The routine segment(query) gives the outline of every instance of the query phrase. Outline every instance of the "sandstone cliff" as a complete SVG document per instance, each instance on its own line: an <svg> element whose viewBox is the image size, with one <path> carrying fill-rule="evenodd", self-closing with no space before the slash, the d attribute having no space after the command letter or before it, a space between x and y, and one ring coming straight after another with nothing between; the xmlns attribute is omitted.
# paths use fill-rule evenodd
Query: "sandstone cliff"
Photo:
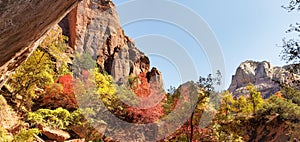
<svg viewBox="0 0 300 142"><path fill-rule="evenodd" d="M146 73L149 81L153 78L153 80L159 79L158 84L162 84L161 73L158 71L154 74L150 72L150 62L147 56L136 48L133 41L125 35L120 23L115 7L111 0L101 0L97 1L91 0L84 0L77 4L78 0L73 0L65 1L61 0L55 1L40 1L36 0L30 1L11 1L5 0L0 2L0 11L1 15L0 26L0 88L18 66L24 62L32 52L39 44L42 39L43 35L63 18L68 12L69 14L60 22L60 26L64 29L64 34L70 37L70 45L79 52L87 52L94 56L102 70L114 76L115 81L121 85L126 80L126 76L132 75L137 76L141 73Z"/></svg>
<svg viewBox="0 0 300 142"><path fill-rule="evenodd" d="M265 61L261 62L251 61L246 61L242 63L241 63L239 67L237 69L235 75L233 75L231 84L228 90L235 96L237 97L241 95L246 95L247 93L246 89L245 87L250 83L254 84L258 90L259 91L261 92L263 97L266 98L270 96L272 94L280 90L280 84L286 84L293 85L293 81L298 80L300 80L300 74L294 74L290 73L288 69L292 66L290 65L289 65L281 67L273 67L269 62Z"/></svg>
<svg viewBox="0 0 300 142"><path fill-rule="evenodd" d="M129 75L138 76L142 73L146 73L148 82L155 81L162 86L162 80L161 73L155 68L150 71L150 60L145 54L137 49L134 43L130 38L126 36L121 26L115 6L111 0L101 0L97 1L89 0L84 0L79 3L64 19L60 24L63 29L65 34L69 36L70 44L77 52L81 53L85 52L91 55L96 59L98 64L102 71L105 71L114 77L115 82L120 85L127 81Z"/></svg>

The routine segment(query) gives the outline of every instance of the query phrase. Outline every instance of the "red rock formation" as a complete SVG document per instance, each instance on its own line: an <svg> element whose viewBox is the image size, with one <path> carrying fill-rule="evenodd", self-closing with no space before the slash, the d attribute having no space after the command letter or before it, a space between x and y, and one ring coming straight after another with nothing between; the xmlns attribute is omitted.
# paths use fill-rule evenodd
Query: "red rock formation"
<svg viewBox="0 0 300 142"><path fill-rule="evenodd" d="M84 0L79 3L77 7L72 10L67 16L69 27L67 28L63 28L65 31L69 29L71 46L79 53L86 52L97 58L97 62L103 71L105 71L111 75L118 84L122 84L126 82L129 75L138 76L142 73L144 74L148 74L150 67L150 61L148 57L143 53L136 48L134 42L130 38L126 36L121 26L118 15L116 11L115 5L109 0L101 0L97 1L89 0ZM156 76L161 79L161 73L157 72Z"/></svg>
<svg viewBox="0 0 300 142"><path fill-rule="evenodd" d="M78 0L55 0L57 1L50 0L46 0L40 1L36 0L32 1L24 0L26 1L15 1L11 0L9 1L0 2L0 43L0 87L4 84L8 77L21 63L25 61L32 52L39 44L41 40L43 35L56 24L71 10Z"/></svg>

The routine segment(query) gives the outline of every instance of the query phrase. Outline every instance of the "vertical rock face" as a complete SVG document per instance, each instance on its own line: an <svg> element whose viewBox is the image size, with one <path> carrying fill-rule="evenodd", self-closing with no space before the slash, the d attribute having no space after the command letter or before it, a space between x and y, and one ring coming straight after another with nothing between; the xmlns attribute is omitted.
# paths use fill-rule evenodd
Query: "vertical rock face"
<svg viewBox="0 0 300 142"><path fill-rule="evenodd" d="M37 0L23 0L19 1L11 0L1 0L0 3L0 88L5 82L8 77L22 62L26 60L33 50L38 46L42 36L53 26L61 20L70 10L75 5L78 0Z"/></svg>
<svg viewBox="0 0 300 142"><path fill-rule="evenodd" d="M267 98L268 97L272 94L278 91L279 91L280 87L279 85L283 83L292 85L293 84L293 80L299 80L300 78L299 74L293 74L291 73L286 69L290 67L289 66L279 67L273 67L270 63L265 61L261 62L250 61L246 61L246 62L241 63L237 70L235 75L233 75L231 84L228 90L235 96L238 97L239 95L243 95L247 94L245 87L250 83L254 84L258 90L258 91L262 92L263 97Z"/></svg>
<svg viewBox="0 0 300 142"><path fill-rule="evenodd" d="M115 5L109 0L84 0L79 3L77 7L70 12L67 17L69 25L65 30L69 29L68 33L70 38L71 46L79 52L81 53L84 52L88 53L96 59L98 64L103 71L105 71L114 77L114 79L118 84L122 84L126 79L127 76L132 75L137 76L142 73L148 73L150 68L150 61L148 57L143 53L136 48L134 42L130 38L125 35L120 23L118 15L116 11ZM161 72L156 72L155 77L160 79L156 81L161 81ZM162 82L157 83L162 85Z"/></svg>

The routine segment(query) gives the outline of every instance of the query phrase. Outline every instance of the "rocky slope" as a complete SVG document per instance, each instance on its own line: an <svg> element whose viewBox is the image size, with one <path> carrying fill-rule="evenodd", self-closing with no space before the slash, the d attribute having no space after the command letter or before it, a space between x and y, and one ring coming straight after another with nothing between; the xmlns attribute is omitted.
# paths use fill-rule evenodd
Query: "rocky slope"
<svg viewBox="0 0 300 142"><path fill-rule="evenodd" d="M240 95L245 95L247 94L246 87L249 83L251 83L255 85L257 89L261 92L263 97L266 98L278 91L279 91L280 87L280 84L284 84L293 85L293 81L298 80L300 80L300 74L294 74L290 73L288 69L292 66L291 65L280 67L273 67L269 62L265 61L261 62L251 61L246 61L242 63L241 63L239 67L237 69L235 75L233 75L232 79L231 84L228 90L235 96L237 97Z"/></svg>
<svg viewBox="0 0 300 142"><path fill-rule="evenodd" d="M5 0L1 0L0 3L0 69L0 87L4 84L8 77L32 52L39 44L41 40L43 35L51 28L61 20L73 7L79 0L58 0L54 1L50 0L27 0L21 1Z"/></svg>
<svg viewBox="0 0 300 142"><path fill-rule="evenodd" d="M17 127L19 124L20 119L10 106L8 105L5 99L1 94L0 96L0 107L1 105L0 114L0 128L10 129L11 130Z"/></svg>

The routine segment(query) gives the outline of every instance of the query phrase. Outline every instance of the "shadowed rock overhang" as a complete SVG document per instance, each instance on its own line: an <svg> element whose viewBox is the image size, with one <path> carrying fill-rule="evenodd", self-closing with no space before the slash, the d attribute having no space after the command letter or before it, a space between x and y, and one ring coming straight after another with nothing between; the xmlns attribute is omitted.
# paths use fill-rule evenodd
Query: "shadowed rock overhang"
<svg viewBox="0 0 300 142"><path fill-rule="evenodd" d="M56 24L76 5L79 0L0 0L0 87L4 84L8 77L21 63L25 61L32 52L39 44L42 39L43 35Z"/></svg>

